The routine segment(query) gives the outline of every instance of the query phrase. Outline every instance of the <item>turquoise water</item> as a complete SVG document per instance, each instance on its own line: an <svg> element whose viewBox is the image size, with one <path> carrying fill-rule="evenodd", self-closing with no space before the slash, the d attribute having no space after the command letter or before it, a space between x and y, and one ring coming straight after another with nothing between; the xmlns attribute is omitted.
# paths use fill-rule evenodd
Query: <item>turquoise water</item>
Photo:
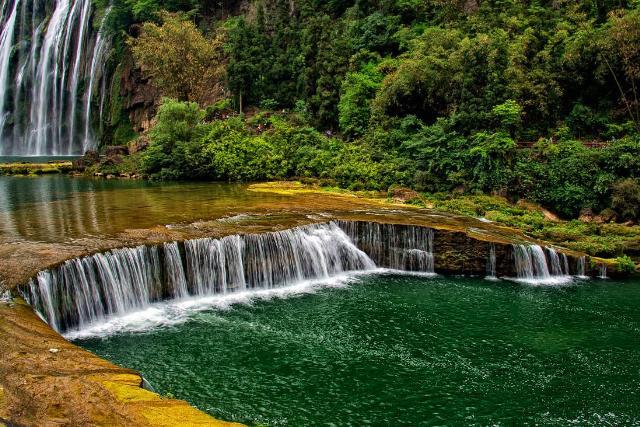
<svg viewBox="0 0 640 427"><path fill-rule="evenodd" d="M191 313L186 322L139 332L120 332L114 335L75 341L80 345L118 364L139 370L158 392L184 399L216 417L252 424L297 426L308 425L615 425L640 423L640 282L590 281L562 287L538 287L468 278L433 278L386 274L362 277L344 287L327 288L294 297L263 300Z"/></svg>

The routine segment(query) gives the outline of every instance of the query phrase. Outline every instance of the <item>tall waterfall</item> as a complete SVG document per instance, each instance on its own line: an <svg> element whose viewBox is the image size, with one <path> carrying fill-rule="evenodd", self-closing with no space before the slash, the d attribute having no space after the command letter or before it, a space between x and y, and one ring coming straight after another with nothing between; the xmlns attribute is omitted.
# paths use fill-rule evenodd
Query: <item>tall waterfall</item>
<svg viewBox="0 0 640 427"><path fill-rule="evenodd" d="M49 324L58 331L80 328L114 315L122 315L145 307L157 301L194 296L208 296L249 290L281 287L305 280L327 278L344 272L374 269L376 265L365 253L357 248L343 231L334 223L301 227L289 230L255 235L238 235L217 239L200 239L179 243L169 243L162 246L127 248L68 261L56 268L40 272L25 291L25 297Z"/></svg>
<svg viewBox="0 0 640 427"><path fill-rule="evenodd" d="M99 99L103 100L106 87L104 66L109 49L109 38L104 32L109 9L96 21L92 8L92 0L50 0L46 1L16 0L2 0L0 15L0 155L71 155L80 154L96 145L91 126L96 93L101 92Z"/></svg>
<svg viewBox="0 0 640 427"><path fill-rule="evenodd" d="M433 230L425 227L365 222L337 221L339 225L360 249L364 250L378 266L400 270L433 273L434 269Z"/></svg>
<svg viewBox="0 0 640 427"><path fill-rule="evenodd" d="M571 280L568 276L564 275L558 253L552 248L546 248L546 252L540 245L519 245L515 244L513 248L515 267L518 280L531 283L561 283ZM550 269L545 252L549 255L551 267Z"/></svg>

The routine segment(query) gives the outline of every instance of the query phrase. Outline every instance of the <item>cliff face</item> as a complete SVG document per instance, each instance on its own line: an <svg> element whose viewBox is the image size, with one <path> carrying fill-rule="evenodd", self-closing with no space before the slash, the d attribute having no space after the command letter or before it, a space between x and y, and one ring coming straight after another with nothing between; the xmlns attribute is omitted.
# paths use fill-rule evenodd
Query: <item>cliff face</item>
<svg viewBox="0 0 640 427"><path fill-rule="evenodd" d="M161 94L155 87L148 78L144 76L143 70L136 66L130 52L126 51L123 56L121 67L120 82L120 90L119 94L122 100L122 107L129 119L134 131L140 133L149 130L161 100Z"/></svg>

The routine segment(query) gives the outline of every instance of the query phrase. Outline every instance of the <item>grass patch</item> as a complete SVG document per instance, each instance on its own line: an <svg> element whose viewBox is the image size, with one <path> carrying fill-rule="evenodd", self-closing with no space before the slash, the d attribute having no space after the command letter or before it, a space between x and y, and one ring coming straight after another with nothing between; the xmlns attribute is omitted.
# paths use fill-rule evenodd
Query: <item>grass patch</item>
<svg viewBox="0 0 640 427"><path fill-rule="evenodd" d="M73 170L73 165L71 161L58 161L60 162L42 163L0 163L0 175L39 175L50 174L67 173Z"/></svg>
<svg viewBox="0 0 640 427"><path fill-rule="evenodd" d="M621 257L626 254L638 259L640 255L640 225L630 226L612 223L599 224L595 223L584 223L578 220L564 221L555 221L547 218L542 208L530 203L513 204L501 197L484 195L463 195L423 194L424 205L441 211L477 217L482 217L500 224L520 229L532 237L546 241L594 256L603 257Z"/></svg>

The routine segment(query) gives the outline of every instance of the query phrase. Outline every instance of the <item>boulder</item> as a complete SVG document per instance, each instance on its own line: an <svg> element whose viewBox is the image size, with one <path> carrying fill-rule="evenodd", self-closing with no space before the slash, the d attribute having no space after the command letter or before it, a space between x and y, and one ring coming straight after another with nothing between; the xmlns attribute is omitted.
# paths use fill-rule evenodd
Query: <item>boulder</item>
<svg viewBox="0 0 640 427"><path fill-rule="evenodd" d="M77 171L84 171L88 167L98 163L100 160L99 155L96 151L90 150L85 152L84 156L73 160L72 163L73 169Z"/></svg>
<svg viewBox="0 0 640 427"><path fill-rule="evenodd" d="M389 196L395 201L402 202L406 202L412 200L420 199L420 194L417 192L411 189L403 187L393 187L389 189Z"/></svg>
<svg viewBox="0 0 640 427"><path fill-rule="evenodd" d="M600 212L596 219L597 222L606 223L616 222L618 218L618 217L617 213L613 210L609 208L607 208Z"/></svg>
<svg viewBox="0 0 640 427"><path fill-rule="evenodd" d="M104 151L106 157L108 158L120 155L120 156L124 156L129 154L129 147L125 145L120 145L118 146L107 146Z"/></svg>
<svg viewBox="0 0 640 427"><path fill-rule="evenodd" d="M594 214L591 208L583 208L580 212L579 218L578 219L582 222L589 223L594 221Z"/></svg>

